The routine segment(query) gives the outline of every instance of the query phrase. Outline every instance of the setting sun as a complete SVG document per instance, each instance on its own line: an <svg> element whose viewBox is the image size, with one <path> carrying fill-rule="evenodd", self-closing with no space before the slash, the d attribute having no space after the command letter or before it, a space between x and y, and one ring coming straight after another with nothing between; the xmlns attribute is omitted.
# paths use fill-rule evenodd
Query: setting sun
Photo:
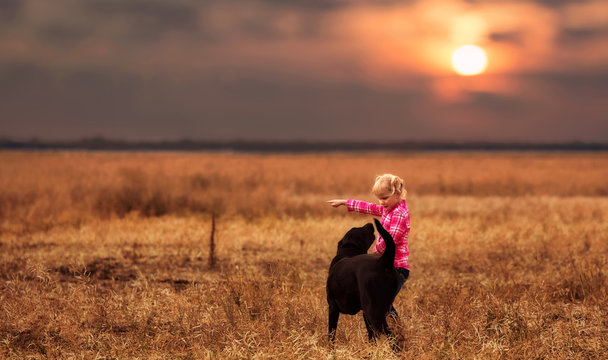
<svg viewBox="0 0 608 360"><path fill-rule="evenodd" d="M464 45L455 50L452 56L452 64L455 71L462 75L476 75L481 73L485 70L487 63L487 58L485 52L480 47L473 45Z"/></svg>

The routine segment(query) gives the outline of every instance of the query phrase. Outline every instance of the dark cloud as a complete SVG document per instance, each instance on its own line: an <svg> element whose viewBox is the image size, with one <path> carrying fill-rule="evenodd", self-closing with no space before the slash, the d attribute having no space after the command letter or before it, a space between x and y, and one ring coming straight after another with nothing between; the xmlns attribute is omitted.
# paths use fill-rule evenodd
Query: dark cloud
<svg viewBox="0 0 608 360"><path fill-rule="evenodd" d="M171 25L181 23L189 23L192 19L192 14L196 12L197 2L188 2L190 3L156 0L131 0L127 1L113 0L94 0L86 3L86 9L95 15L111 17L120 16L126 16L133 19L140 18L146 21L151 19L157 24L162 25L166 23Z"/></svg>
<svg viewBox="0 0 608 360"><path fill-rule="evenodd" d="M43 25L38 28L38 35L43 43L47 44L51 44L55 46L75 46L90 38L94 35L94 29L89 26L81 24L75 24L64 22L54 22Z"/></svg>
<svg viewBox="0 0 608 360"><path fill-rule="evenodd" d="M87 128L94 128L99 124L110 129L129 121L134 112L135 101L134 96L134 83L132 77L114 73L85 70L75 70L68 72L60 72L31 63L14 63L3 65L0 69L0 105L3 121L0 128L0 132L9 133L13 132L30 133L42 137L49 135L57 137L64 131L68 137L85 132Z"/></svg>
<svg viewBox="0 0 608 360"><path fill-rule="evenodd" d="M521 2L535 3L546 7L553 8L560 8L566 5L572 4L583 3L587 3L591 0L521 0ZM501 0L462 0L465 2L471 4L490 4L505 3L505 1Z"/></svg>
<svg viewBox="0 0 608 360"><path fill-rule="evenodd" d="M266 2L241 2L234 8L228 8L220 2L208 4L201 7L199 29L193 36L203 36L204 39L216 42L247 39L266 41L271 40L286 40L296 38L317 39L321 37L323 30L322 23L324 11L305 2L278 2L277 4ZM214 17L218 16L213 10L221 10L225 13L229 10L233 12L229 17L219 20ZM285 16L289 17L288 29L284 25ZM217 28L219 21L221 30ZM249 9L246 5L251 6Z"/></svg>
<svg viewBox="0 0 608 360"><path fill-rule="evenodd" d="M261 0L261 2L274 6L286 8L307 9L305 10L325 11L339 9L347 6L351 6L355 1L339 0L292 0L288 1L280 0Z"/></svg>
<svg viewBox="0 0 608 360"><path fill-rule="evenodd" d="M587 3L590 1L588 0L528 0L535 3L538 3L547 7L554 8L562 7L566 5L579 3Z"/></svg>
<svg viewBox="0 0 608 360"><path fill-rule="evenodd" d="M279 29L275 26L277 17L277 14L258 14L254 16L250 15L239 20L236 25L238 28L238 35L265 40L280 38L282 34Z"/></svg>
<svg viewBox="0 0 608 360"><path fill-rule="evenodd" d="M558 9L570 4L576 4L587 3L592 0L521 0L521 2L525 2L538 4L549 8ZM471 4L494 4L505 3L505 1L501 0L462 0L465 2ZM521 14L524 16L527 14Z"/></svg>
<svg viewBox="0 0 608 360"><path fill-rule="evenodd" d="M500 114L511 117L518 116L526 113L529 109L529 101L519 97L508 96L486 92L471 92L467 95L471 98L465 105L469 107L475 107L492 114Z"/></svg>
<svg viewBox="0 0 608 360"><path fill-rule="evenodd" d="M0 25L16 21L23 13L23 2L19 0L0 0Z"/></svg>
<svg viewBox="0 0 608 360"><path fill-rule="evenodd" d="M539 123L543 122L555 127L555 130L547 130L557 133L561 129L563 138L576 138L577 140L592 139L596 141L607 141L608 127L608 113L605 109L605 100L608 96L608 71L594 71L590 69L582 69L563 72L539 73L525 75L530 82L542 85L545 90L545 101L535 105L528 113L536 115L535 122Z"/></svg>
<svg viewBox="0 0 608 360"><path fill-rule="evenodd" d="M323 12L332 11L355 6L363 5L377 7L400 5L405 5L417 2L419 0L376 0L372 1L362 0L287 0L289 1L281 0L259 0L263 3L278 7L304 10L323 11Z"/></svg>
<svg viewBox="0 0 608 360"><path fill-rule="evenodd" d="M601 98L608 98L608 68L601 71L597 71L590 69L580 69L580 70L565 72L543 72L531 73L523 75L527 78L539 83L544 83L547 87L567 93L572 94L568 101L576 101L576 98L591 99L598 97Z"/></svg>
<svg viewBox="0 0 608 360"><path fill-rule="evenodd" d="M26 137L33 136L60 139L99 135L129 139L161 139L165 138L232 139L242 137L256 139L365 139L369 136L401 138L409 131L429 133L425 123L414 116L412 112L420 101L416 94L374 90L362 85L336 85L330 86L295 78L270 79L263 76L251 76L227 80L207 75L178 79L165 77L143 78L108 70L86 69L60 74L40 66L29 64L4 65L0 73L0 107L3 121L0 125L0 134L5 136Z"/></svg>
<svg viewBox="0 0 608 360"><path fill-rule="evenodd" d="M608 122L606 112L598 112L592 107L599 107L608 96L608 74L527 74L519 80L530 82L531 92L537 91L533 84L542 84L548 92L534 101L526 91L516 95L502 95L486 92L469 92L467 101L455 103L441 103L428 91L425 79L418 79L418 90L383 90L359 83L323 83L297 76L247 73L228 77L210 73L179 77L169 75L142 77L112 69L84 68L65 71L24 63L0 65L0 135L21 138L71 139L97 135L128 140L195 139L231 140L235 139L266 140L372 140L389 141L407 139L462 139L563 141L575 139L606 141Z"/></svg>
<svg viewBox="0 0 608 360"><path fill-rule="evenodd" d="M578 44L576 43L591 41L598 39L608 39L608 27L582 28L569 28L565 27L567 28L562 28L557 37L557 41L564 45Z"/></svg>
<svg viewBox="0 0 608 360"><path fill-rule="evenodd" d="M133 42L158 40L162 35L172 31L182 32L192 39L212 43L219 43L239 39L253 39L266 40L281 39L287 37L318 37L320 19L324 12L346 6L349 2L328 0L294 1L255 0L251 1L234 1L212 0L202 2L194 0L177 2L162 0L132 0L128 1L112 0L93 0L84 4L84 15L89 17L99 28L110 22L119 22L125 26L119 40ZM288 33L279 25L288 11L297 16L296 29L291 29ZM218 18L217 10L223 14Z"/></svg>
<svg viewBox="0 0 608 360"><path fill-rule="evenodd" d="M85 3L85 12L102 26L105 21L120 21L128 26L128 32L125 37L132 40L155 40L163 34L169 31L192 31L196 28L198 16L198 3L193 1L189 3L157 0L131 0L127 1L115 0L96 0Z"/></svg>
<svg viewBox="0 0 608 360"><path fill-rule="evenodd" d="M522 43L523 35L518 31L513 31L511 32L494 32L489 34L489 39L494 42L510 43L511 44L518 45Z"/></svg>

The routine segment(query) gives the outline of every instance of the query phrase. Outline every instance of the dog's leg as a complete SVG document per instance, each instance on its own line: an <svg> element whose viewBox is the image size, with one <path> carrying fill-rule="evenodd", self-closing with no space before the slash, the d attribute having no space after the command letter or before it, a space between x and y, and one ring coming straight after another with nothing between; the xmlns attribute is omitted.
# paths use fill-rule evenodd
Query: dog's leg
<svg viewBox="0 0 608 360"><path fill-rule="evenodd" d="M379 334L383 334L389 336L392 334L386 320L386 315L383 311L379 311L377 308L373 308L369 313L366 318L366 326L372 330L375 335Z"/></svg>
<svg viewBox="0 0 608 360"><path fill-rule="evenodd" d="M328 323L329 327L329 339L332 343L335 339L335 335L337 327L339 316L340 313L335 304L329 304L329 319Z"/></svg>
<svg viewBox="0 0 608 360"><path fill-rule="evenodd" d="M388 325L386 318L386 315L381 318L380 326L379 328L380 332L386 335L390 342L393 350L396 354L402 350L399 344L399 342L397 336L393 335L393 334Z"/></svg>
<svg viewBox="0 0 608 360"><path fill-rule="evenodd" d="M386 316L380 316L379 313L374 313L375 318L370 321L367 317L364 317L369 336L371 342L379 333L385 335L390 342L393 350L396 354L402 350L398 343L398 339L391 331L386 320Z"/></svg>
<svg viewBox="0 0 608 360"><path fill-rule="evenodd" d="M384 334L390 337L392 334L388 325L385 317L383 317L380 326L380 331Z"/></svg>
<svg viewBox="0 0 608 360"><path fill-rule="evenodd" d="M368 337L369 341L372 341L375 335L374 330L371 325L369 320L365 312L363 312L363 316L365 325L368 333Z"/></svg>

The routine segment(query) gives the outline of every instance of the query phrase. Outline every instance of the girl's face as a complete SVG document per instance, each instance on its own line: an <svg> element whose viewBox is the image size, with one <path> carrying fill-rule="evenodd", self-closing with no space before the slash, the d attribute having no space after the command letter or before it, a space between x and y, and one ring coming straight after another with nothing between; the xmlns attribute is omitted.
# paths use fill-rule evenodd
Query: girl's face
<svg viewBox="0 0 608 360"><path fill-rule="evenodd" d="M396 191L395 192L395 193L391 195L390 191L385 190L375 195L378 197L379 204L383 206L386 210L389 210L396 206L401 200L401 193Z"/></svg>

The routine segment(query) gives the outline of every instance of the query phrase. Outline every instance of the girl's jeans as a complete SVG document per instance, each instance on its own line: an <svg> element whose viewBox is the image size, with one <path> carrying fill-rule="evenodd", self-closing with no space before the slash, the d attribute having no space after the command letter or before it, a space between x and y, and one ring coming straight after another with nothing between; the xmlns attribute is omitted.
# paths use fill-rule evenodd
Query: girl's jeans
<svg viewBox="0 0 608 360"><path fill-rule="evenodd" d="M400 291L403 285L408 278L409 276L409 270L404 268L400 268L398 267L396 268L395 268L399 276L399 283L396 294L398 294ZM399 318L398 314L395 309L393 305L391 305L391 310L390 308L389 315L395 319Z"/></svg>

